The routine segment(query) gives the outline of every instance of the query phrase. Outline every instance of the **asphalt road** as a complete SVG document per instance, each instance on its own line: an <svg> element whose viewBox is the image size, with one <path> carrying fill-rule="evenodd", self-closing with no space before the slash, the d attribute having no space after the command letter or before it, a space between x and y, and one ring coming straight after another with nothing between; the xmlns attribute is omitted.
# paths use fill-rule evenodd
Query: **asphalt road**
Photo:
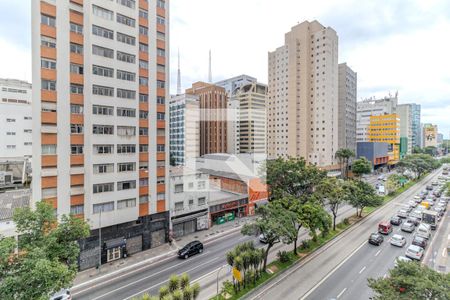
<svg viewBox="0 0 450 300"><path fill-rule="evenodd" d="M366 218L357 225L346 232L339 238L335 240L269 284L258 289L245 298L248 299L281 299L285 300L296 299L318 299L322 300L339 299L369 299L371 292L367 285L367 277L373 277L384 276L393 265L396 257L405 253L406 247L402 249L390 245L387 237L380 247L369 245L367 241L369 234L376 231L378 223L383 220L387 220L396 213L402 203L407 202L429 182L438 176L437 171L425 178L421 183L416 185L387 204ZM402 233L408 240L409 245L412 234ZM394 231L398 230L397 226Z"/></svg>

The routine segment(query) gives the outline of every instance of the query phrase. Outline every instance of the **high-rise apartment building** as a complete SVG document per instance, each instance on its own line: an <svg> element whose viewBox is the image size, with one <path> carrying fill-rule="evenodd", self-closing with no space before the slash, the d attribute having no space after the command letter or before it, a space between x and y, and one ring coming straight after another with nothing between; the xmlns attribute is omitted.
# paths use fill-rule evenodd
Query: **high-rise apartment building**
<svg viewBox="0 0 450 300"><path fill-rule="evenodd" d="M186 94L196 95L199 97L200 107L200 156L211 153L226 153L227 149L227 97L225 89L213 84L202 82L197 82L192 85L192 88L186 89Z"/></svg>
<svg viewBox="0 0 450 300"><path fill-rule="evenodd" d="M266 154L266 135L267 131L266 126L266 122L267 118L266 113L267 91L267 85L254 82L243 86L236 92L235 97L239 103L239 122L240 132L239 137L240 153L255 153Z"/></svg>
<svg viewBox="0 0 450 300"><path fill-rule="evenodd" d="M172 96L169 104L170 116L170 156L171 164L178 166L179 165L184 165L187 159L199 157L200 149L200 108L199 97L195 95L182 94L180 95Z"/></svg>
<svg viewBox="0 0 450 300"><path fill-rule="evenodd" d="M402 104L397 106L397 113L400 119L400 137L406 140L406 151L401 151L407 154L411 154L413 145L413 109L412 104Z"/></svg>
<svg viewBox="0 0 450 300"><path fill-rule="evenodd" d="M0 160L5 159L17 158L22 159L32 156L32 115L31 92L31 84L24 81L12 79L0 79L0 138L2 142L0 144Z"/></svg>
<svg viewBox="0 0 450 300"><path fill-rule="evenodd" d="M357 95L357 73L352 70L345 62L338 65L339 71L339 119L338 123L339 131L339 148L344 150L344 148L353 150L356 155L356 117Z"/></svg>
<svg viewBox="0 0 450 300"><path fill-rule="evenodd" d="M421 147L421 106L417 104L411 104L412 116L412 146L415 147Z"/></svg>
<svg viewBox="0 0 450 300"><path fill-rule="evenodd" d="M224 88L227 94L228 99L227 122L227 153L232 154L236 154L240 153L240 119L239 121L240 113L240 104L239 100L235 96L237 91L245 85L258 82L256 78L246 75L241 75L235 77L217 82L215 85L219 86Z"/></svg>
<svg viewBox="0 0 450 300"><path fill-rule="evenodd" d="M267 108L268 154L269 158L285 157L303 157L309 162L322 167L336 165L335 154L339 147L338 141L338 37L335 30L329 27L325 27L316 21L310 22L306 21L295 26L285 36L285 44L268 54L268 103Z"/></svg>
<svg viewBox="0 0 450 300"><path fill-rule="evenodd" d="M370 123L370 116L377 116L387 114L392 114L397 112L398 99L397 94L394 96L390 96L379 99L375 99L371 98L358 102L357 103L357 108L356 123L357 121L356 136L357 142L368 142L368 127Z"/></svg>
<svg viewBox="0 0 450 300"><path fill-rule="evenodd" d="M398 114L387 114L381 115L371 116L369 125L368 130L368 141L371 142L388 143L388 151L389 159L388 164L395 164L399 161L400 157L400 120Z"/></svg>
<svg viewBox="0 0 450 300"><path fill-rule="evenodd" d="M81 242L80 269L96 266L100 252L103 262L119 259L125 252L129 254L160 245L168 239L169 218L166 187L169 152L165 150L168 137L166 114L168 106L169 66L168 62L169 42L169 0L116 0L112 1L90 0L50 1L32 1L33 118L33 201L45 201L52 204L58 216L71 213L89 222L91 229L91 237ZM101 240L99 245L99 228L102 229Z"/></svg>

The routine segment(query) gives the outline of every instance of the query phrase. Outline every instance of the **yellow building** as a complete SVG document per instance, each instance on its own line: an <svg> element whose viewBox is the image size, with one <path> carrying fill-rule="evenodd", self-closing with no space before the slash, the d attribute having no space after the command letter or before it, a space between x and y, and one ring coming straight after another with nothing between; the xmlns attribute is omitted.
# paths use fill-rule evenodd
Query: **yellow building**
<svg viewBox="0 0 450 300"><path fill-rule="evenodd" d="M400 157L400 117L396 114L385 114L387 115L371 116L370 119L370 123L368 129L368 138L369 142L384 142L389 144L389 164L395 164L399 161Z"/></svg>

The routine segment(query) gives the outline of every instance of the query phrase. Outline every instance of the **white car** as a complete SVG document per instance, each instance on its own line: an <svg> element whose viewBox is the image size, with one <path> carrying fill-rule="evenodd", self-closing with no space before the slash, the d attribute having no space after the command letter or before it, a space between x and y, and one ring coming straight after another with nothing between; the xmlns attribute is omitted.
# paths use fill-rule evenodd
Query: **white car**
<svg viewBox="0 0 450 300"><path fill-rule="evenodd" d="M394 234L391 238L390 240L390 244L395 246L402 247L406 244L406 238L403 236L398 234Z"/></svg>
<svg viewBox="0 0 450 300"><path fill-rule="evenodd" d="M405 255L407 257L416 260L421 260L423 256L424 252L424 249L418 246L414 245L410 245L407 249Z"/></svg>
<svg viewBox="0 0 450 300"><path fill-rule="evenodd" d="M51 295L50 300L71 300L72 298L71 293L69 289L61 289L60 291L56 293L52 296Z"/></svg>
<svg viewBox="0 0 450 300"><path fill-rule="evenodd" d="M401 218L407 218L408 215L408 211L405 209L401 209L397 212L397 216Z"/></svg>
<svg viewBox="0 0 450 300"><path fill-rule="evenodd" d="M398 256L395 261L395 266L397 266L399 261L403 261L408 262L413 261L409 258L404 256Z"/></svg>

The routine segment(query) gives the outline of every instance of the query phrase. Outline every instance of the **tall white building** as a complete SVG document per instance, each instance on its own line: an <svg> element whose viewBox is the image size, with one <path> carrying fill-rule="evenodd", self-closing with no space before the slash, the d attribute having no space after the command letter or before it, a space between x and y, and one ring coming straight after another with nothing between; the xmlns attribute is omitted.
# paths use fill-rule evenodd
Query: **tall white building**
<svg viewBox="0 0 450 300"><path fill-rule="evenodd" d="M341 63L339 66L339 148L344 150L344 148L353 150L356 155L356 120L357 86L357 73L352 70L346 63Z"/></svg>
<svg viewBox="0 0 450 300"><path fill-rule="evenodd" d="M197 158L200 154L200 108L199 95L182 94L180 95L172 96L169 104L170 118L170 155L171 163L175 165L184 165L187 159L192 158Z"/></svg>
<svg viewBox="0 0 450 300"><path fill-rule="evenodd" d="M96 266L101 251L102 263L121 258L126 250L129 254L160 245L168 240L169 222L168 191L165 185L168 180L168 169L169 153L166 149L168 130L166 114L168 108L169 64L169 0L117 0L113 1L93 0L77 0L65 1L43 0L32 2L33 132L33 202L44 200L53 206L58 216L71 213L89 222L91 230L91 237L81 242L80 269ZM99 229L103 229L100 243L105 246L99 249Z"/></svg>
<svg viewBox="0 0 450 300"><path fill-rule="evenodd" d="M397 113L400 119L400 137L402 138L406 138L407 140L407 145L406 154L410 154L412 153L413 143L413 133L414 135L413 126L413 104L401 104L397 106Z"/></svg>
<svg viewBox="0 0 450 300"><path fill-rule="evenodd" d="M397 113L398 98L396 93L395 97L390 95L386 97L379 99L374 99L372 98L366 99L357 103L356 126L356 142L368 142L368 127L370 123L370 116L378 116L386 114L393 114Z"/></svg>
<svg viewBox="0 0 450 300"><path fill-rule="evenodd" d="M0 160L16 158L21 159L32 156L32 123L31 84L24 81L12 79L0 79L0 137L1 141L0 146Z"/></svg>
<svg viewBox="0 0 450 300"><path fill-rule="evenodd" d="M285 157L303 157L309 162L324 167L336 166L335 153L339 149L338 140L338 39L336 31L330 27L326 27L316 21L310 22L306 21L295 26L285 36L285 44L269 54L268 73L269 71L267 120L268 130L268 158Z"/></svg>

